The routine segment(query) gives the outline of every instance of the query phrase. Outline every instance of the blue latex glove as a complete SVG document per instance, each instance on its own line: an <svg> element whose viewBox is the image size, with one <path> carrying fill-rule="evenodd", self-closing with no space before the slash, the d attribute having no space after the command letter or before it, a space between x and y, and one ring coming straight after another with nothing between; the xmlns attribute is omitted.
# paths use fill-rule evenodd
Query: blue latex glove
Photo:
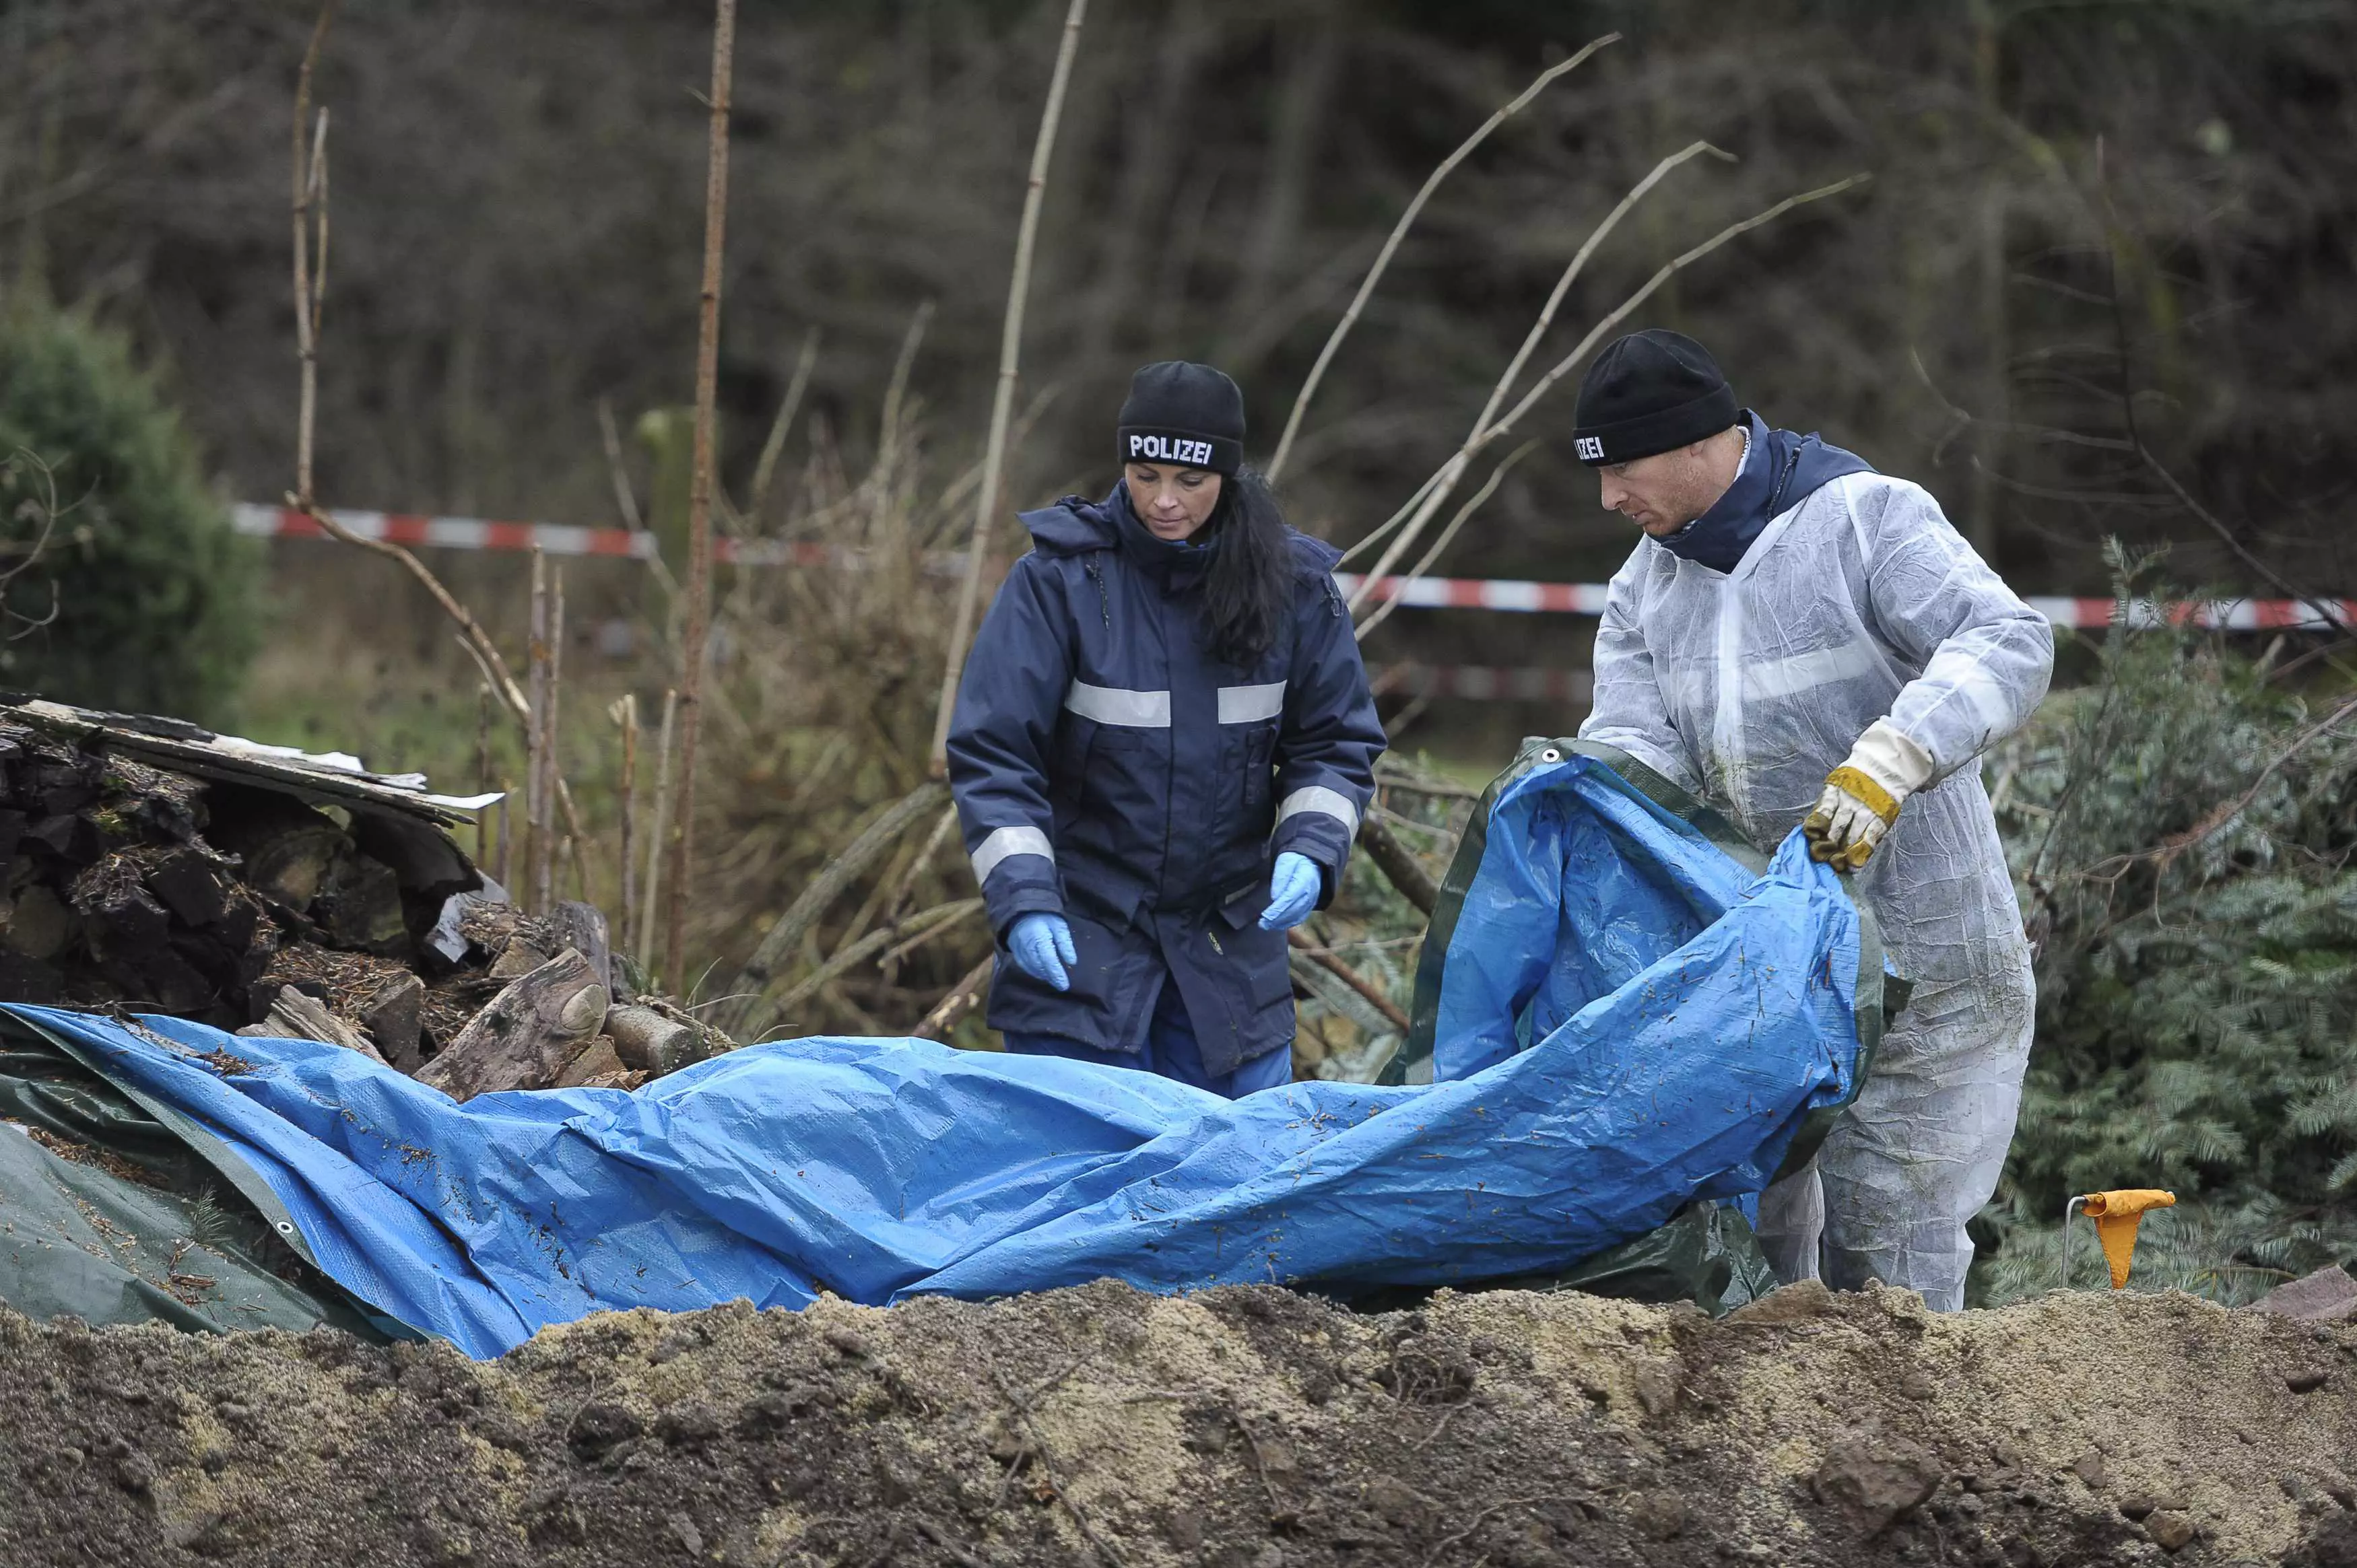
<svg viewBox="0 0 2357 1568"><path fill-rule="evenodd" d="M1070 926L1062 916L1035 911L1019 918L1009 931L1007 943L1011 955L1023 971L1060 993L1071 988L1066 966L1077 965L1077 954Z"/></svg>
<svg viewBox="0 0 2357 1568"><path fill-rule="evenodd" d="M1301 923L1312 911L1322 887L1322 874L1311 859L1294 851L1279 854L1274 867L1271 901L1257 921L1262 929L1287 929Z"/></svg>

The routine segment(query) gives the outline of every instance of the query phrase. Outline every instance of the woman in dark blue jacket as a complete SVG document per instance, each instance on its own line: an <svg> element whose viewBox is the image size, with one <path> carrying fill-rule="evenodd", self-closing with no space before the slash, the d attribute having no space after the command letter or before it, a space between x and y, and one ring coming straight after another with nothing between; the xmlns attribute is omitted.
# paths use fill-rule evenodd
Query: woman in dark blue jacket
<svg viewBox="0 0 2357 1568"><path fill-rule="evenodd" d="M999 591L966 663L947 754L963 832L999 943L987 1018L1011 1049L1139 1067L1232 1096L1289 1080L1295 1019L1284 933L1334 897L1384 742L1346 609L1331 578L1336 552L1287 528L1265 481L1243 467L1243 404L1234 382L1211 367L1167 361L1139 371L1118 423L1124 478L1102 502L1075 498L1022 517L1035 542Z"/></svg>

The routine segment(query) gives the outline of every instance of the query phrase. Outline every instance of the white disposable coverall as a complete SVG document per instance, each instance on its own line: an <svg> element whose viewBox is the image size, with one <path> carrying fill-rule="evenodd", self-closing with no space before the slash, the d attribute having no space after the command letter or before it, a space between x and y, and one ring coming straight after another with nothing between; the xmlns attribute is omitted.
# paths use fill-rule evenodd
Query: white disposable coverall
<svg viewBox="0 0 2357 1568"><path fill-rule="evenodd" d="M1915 983L1912 1000L1885 1035L1870 1077L1809 1167L1762 1197L1760 1237L1781 1278L1822 1276L1837 1288L1860 1288L1870 1278L1916 1290L1934 1310L1960 1309L1972 1250L1964 1225L1993 1193L2014 1129L2032 1026L2034 987L2020 916L1975 758L2026 721L2048 689L2052 632L1971 549L1921 486L1867 472L1829 481L1770 522L1730 574L1682 559L1648 537L1612 580L1595 650L1594 706L1579 735L1620 748L1709 800L1757 845L1772 846L1803 821L1864 729L1885 716L1935 759L1932 783L1912 797L1854 885L1877 918L1892 970Z"/></svg>

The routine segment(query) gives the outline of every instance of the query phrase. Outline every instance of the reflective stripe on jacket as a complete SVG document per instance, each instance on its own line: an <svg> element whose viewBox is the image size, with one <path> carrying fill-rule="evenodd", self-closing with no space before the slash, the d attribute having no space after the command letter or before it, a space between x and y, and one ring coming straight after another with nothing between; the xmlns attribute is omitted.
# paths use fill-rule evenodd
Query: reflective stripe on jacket
<svg viewBox="0 0 2357 1568"><path fill-rule="evenodd" d="M1210 1070L1218 1074L1291 1041L1295 1024L1284 932L1259 929L1275 854L1297 851L1322 868L1321 907L1334 896L1384 742L1348 615L1330 577L1336 552L1288 530L1295 592L1275 646L1250 670L1217 663L1203 647L1200 584L1213 550L1157 541L1135 520L1121 486L1102 503L1073 499L1022 517L1036 543L1001 587L967 660L949 742L950 776L968 852L1001 944L987 1019L995 1028L1062 1036L1103 1051L1138 1051L1166 972L1178 983ZM1016 918L1033 911L1062 913L1071 925L1079 958L1070 992L1058 993L1007 961L1004 938Z"/></svg>

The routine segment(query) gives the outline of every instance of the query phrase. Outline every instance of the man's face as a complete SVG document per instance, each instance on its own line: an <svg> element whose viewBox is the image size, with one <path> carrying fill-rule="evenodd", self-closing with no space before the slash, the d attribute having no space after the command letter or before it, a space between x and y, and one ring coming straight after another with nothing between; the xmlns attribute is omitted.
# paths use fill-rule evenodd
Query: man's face
<svg viewBox="0 0 2357 1568"><path fill-rule="evenodd" d="M1716 498L1705 461L1702 443L1625 462L1598 467L1602 506L1621 512L1649 535L1659 539L1674 533L1703 513Z"/></svg>

